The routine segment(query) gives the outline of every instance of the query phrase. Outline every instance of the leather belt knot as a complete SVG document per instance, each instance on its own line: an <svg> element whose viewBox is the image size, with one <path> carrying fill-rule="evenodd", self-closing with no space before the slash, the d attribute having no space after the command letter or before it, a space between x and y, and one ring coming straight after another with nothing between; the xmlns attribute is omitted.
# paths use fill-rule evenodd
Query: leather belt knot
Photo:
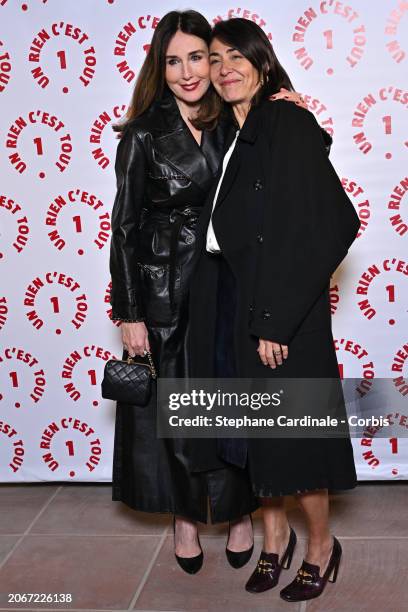
<svg viewBox="0 0 408 612"><path fill-rule="evenodd" d="M201 211L201 207L188 206L184 208L176 208L171 211L169 216L169 220L172 226L170 238L169 259L169 292L170 306L173 313L174 313L176 307L175 298L176 269L178 256L178 249L180 236L183 226L188 225L192 220L196 221Z"/></svg>

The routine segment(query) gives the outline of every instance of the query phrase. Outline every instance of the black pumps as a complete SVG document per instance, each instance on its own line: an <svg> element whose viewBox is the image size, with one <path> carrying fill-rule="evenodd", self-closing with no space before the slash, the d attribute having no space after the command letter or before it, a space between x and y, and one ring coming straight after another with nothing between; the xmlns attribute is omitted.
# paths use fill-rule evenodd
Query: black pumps
<svg viewBox="0 0 408 612"><path fill-rule="evenodd" d="M204 557L199 538L198 534L197 534L199 546L200 546L201 552L197 555L193 557L181 557L174 553L178 564L184 571L190 574L195 574L201 569L203 562ZM175 545L175 528L176 518L174 515L173 520L173 525L174 547Z"/></svg>
<svg viewBox="0 0 408 612"><path fill-rule="evenodd" d="M229 525L227 545L226 546L225 551L229 564L236 569L243 567L250 559L252 555L254 547L254 543L249 549L243 551L235 552L228 549L228 544L231 526L231 521ZM199 546L201 550L199 554L193 557L180 557L175 552L175 555L178 565L186 572L190 574L195 574L201 569L204 557L199 537L197 533ZM175 535L176 517L173 515L173 525L174 545L175 547ZM252 517L250 514L251 526L253 529Z"/></svg>
<svg viewBox="0 0 408 612"><path fill-rule="evenodd" d="M254 547L254 543L249 549L243 551L237 552L232 551L228 549L228 543L230 534L231 522L229 522L228 537L227 544L225 550L226 556L229 563L233 568L238 569L244 566L250 559L252 555ZM250 514L251 526L253 530L252 516Z"/></svg>

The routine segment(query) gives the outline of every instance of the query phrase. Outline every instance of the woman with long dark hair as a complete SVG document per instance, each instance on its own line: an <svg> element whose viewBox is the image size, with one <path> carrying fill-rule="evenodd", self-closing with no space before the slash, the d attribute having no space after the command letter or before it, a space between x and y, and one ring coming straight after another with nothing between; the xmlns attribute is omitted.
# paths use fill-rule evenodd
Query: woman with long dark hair
<svg viewBox="0 0 408 612"><path fill-rule="evenodd" d="M360 224L356 212L327 156L320 128L310 111L279 101L270 104L268 98L281 82L290 82L266 35L255 23L239 18L215 24L210 45L210 75L215 89L231 108L235 119L226 140L226 154L220 179L209 195L198 232L197 262L191 286L190 340L192 377L224 377L263 379L286 378L331 379L339 390L339 374L332 334L329 294L330 277L345 256L357 233ZM305 514L308 530L308 544L305 558L294 580L280 592L286 601L302 601L320 595L328 580L335 582L341 555L340 542L330 534L328 490L355 488L357 481L351 442L347 430L342 437L265 438L221 441L216 448L220 459L249 471L253 493L261 500L264 526L264 546L258 563L246 586L247 591L257 593L277 586L281 569L289 569L296 543L295 531L289 526L284 506L284 495L294 495ZM214 465L214 445L207 444L207 463L204 444L196 461L203 467ZM344 399L340 392L337 414L346 419ZM313 407L305 401L299 408L300 415L309 414ZM333 405L323 404L329 412Z"/></svg>
<svg viewBox="0 0 408 612"><path fill-rule="evenodd" d="M116 159L117 192L113 208L110 268L112 280L111 302L113 320L120 320L123 345L130 357L150 350L159 376L166 378L189 376L187 354L188 306L187 297L196 238L196 225L206 197L218 171L230 118L221 114L222 102L210 83L208 55L211 27L203 16L194 11L171 11L160 20L138 78L125 122L115 126L120 135ZM197 521L207 523L207 500L209 496L212 522L230 521L229 539L226 551L229 562L235 567L241 567L251 557L253 544L250 514L259 505L250 488L247 473L224 462L217 465L217 469L192 473L190 468L189 445L182 439L158 439L156 433L156 398L154 393L148 406L118 405L116 415L113 473L113 499L122 501L134 509L150 512L166 512L174 514L175 546L178 562L187 572L194 573L200 569L203 557L197 534ZM297 94L283 93L298 102Z"/></svg>

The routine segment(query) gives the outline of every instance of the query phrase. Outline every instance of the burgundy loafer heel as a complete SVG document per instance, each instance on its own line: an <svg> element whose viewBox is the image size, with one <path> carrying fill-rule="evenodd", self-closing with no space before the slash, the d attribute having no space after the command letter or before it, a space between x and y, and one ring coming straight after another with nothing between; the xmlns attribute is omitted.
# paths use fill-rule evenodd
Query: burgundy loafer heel
<svg viewBox="0 0 408 612"><path fill-rule="evenodd" d="M322 576L320 576L320 566L311 564L303 560L301 567L300 567L294 580L288 585L281 590L280 595L285 601L296 602L308 600L319 596L323 591L328 582L336 583L342 553L342 549L338 540L333 535L333 546L331 555L326 570Z"/></svg>
<svg viewBox="0 0 408 612"><path fill-rule="evenodd" d="M256 567L246 584L245 588L248 592L255 593L263 592L277 586L282 569L289 569L291 564L297 540L294 530L290 528L289 542L280 562L280 564L278 554L274 553L267 553L262 551Z"/></svg>
<svg viewBox="0 0 408 612"><path fill-rule="evenodd" d="M333 569L329 577L328 576L328 581L332 583L335 583L336 581L339 569L341 557L341 554L340 554L335 565L334 564Z"/></svg>
<svg viewBox="0 0 408 612"><path fill-rule="evenodd" d="M291 565L297 539L295 533L291 528L291 532L289 541L288 546L285 552L285 554L282 558L281 565L282 569L288 570L289 569ZM291 538L293 539L292 544L291 546ZM292 537L292 533L293 531L293 535Z"/></svg>

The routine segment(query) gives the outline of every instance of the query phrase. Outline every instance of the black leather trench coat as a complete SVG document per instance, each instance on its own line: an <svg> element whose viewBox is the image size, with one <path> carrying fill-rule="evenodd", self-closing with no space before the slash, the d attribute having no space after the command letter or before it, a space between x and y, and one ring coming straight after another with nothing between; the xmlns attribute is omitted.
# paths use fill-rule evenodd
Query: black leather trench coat
<svg viewBox="0 0 408 612"><path fill-rule="evenodd" d="M188 329L188 291L196 240L197 221L208 192L214 181L222 155L228 120L223 120L213 132L203 132L200 148L182 118L172 94L168 93L144 114L132 122L118 143L116 160L117 192L113 209L110 266L112 282L111 301L113 319L128 321L144 320L148 330L153 359L160 377L188 377L187 339ZM247 472L226 464L219 464L216 470L198 474L190 472L189 454L191 442L180 439L158 439L156 435L156 397L154 393L148 406L118 404L116 415L113 469L113 499L123 501L134 509L152 512L170 512L203 522L207 522L207 499L209 495L212 522L227 521L252 511L259 505L251 491Z"/></svg>
<svg viewBox="0 0 408 612"><path fill-rule="evenodd" d="M338 378L339 374L332 334L329 295L330 277L346 255L359 230L359 219L328 158L321 132L313 115L302 108L280 101L272 103L266 101L251 110L241 130L224 177L212 218L214 230L223 255L235 279L237 309L229 314L234 320L234 339L230 348L234 355L237 377L250 378ZM324 439L265 439L247 440L247 457L254 493L259 496L273 496L320 488L340 489L355 487L356 475L350 438ZM200 221L196 262L191 289L190 312L191 369L193 377L212 377L214 373L214 354L216 347L217 306L216 301L219 261L205 250L206 233L212 208L214 189L209 196ZM259 337L289 346L289 358L274 370L264 366L257 353ZM196 450L194 466L197 470L216 465L214 446L201 444ZM226 144L233 140L236 131L232 128Z"/></svg>

